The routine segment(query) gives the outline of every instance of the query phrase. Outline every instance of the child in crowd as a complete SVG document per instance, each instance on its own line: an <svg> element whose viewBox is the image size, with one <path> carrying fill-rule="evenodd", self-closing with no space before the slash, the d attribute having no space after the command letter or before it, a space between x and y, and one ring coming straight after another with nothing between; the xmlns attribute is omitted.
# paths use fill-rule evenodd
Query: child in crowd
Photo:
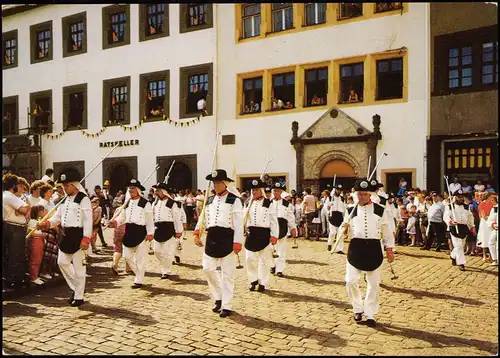
<svg viewBox="0 0 500 358"><path fill-rule="evenodd" d="M303 237L304 235L304 226L305 220L303 216L302 204L302 200L300 197L295 199L295 201L294 210L296 223L298 223L297 227L298 231L298 237Z"/></svg>
<svg viewBox="0 0 500 358"><path fill-rule="evenodd" d="M407 224L406 229L406 233L410 236L411 240L411 244L408 246L415 246L416 238L416 209L417 209L415 205L411 205Z"/></svg>
<svg viewBox="0 0 500 358"><path fill-rule="evenodd" d="M100 205L100 200L98 197L94 197L91 202L92 206L93 224L93 228L91 241L92 251L95 254L99 253L99 251L96 246L96 242L97 236L101 222L102 213L102 209Z"/></svg>
<svg viewBox="0 0 500 358"><path fill-rule="evenodd" d="M31 282L37 285L43 285L44 281L39 278L40 268L43 259L45 235L41 230L36 230L30 237L28 240L29 262L29 274ZM28 233L32 231L37 225L39 220L47 214L47 211L43 205L36 205L31 208L30 215L30 219L28 223Z"/></svg>

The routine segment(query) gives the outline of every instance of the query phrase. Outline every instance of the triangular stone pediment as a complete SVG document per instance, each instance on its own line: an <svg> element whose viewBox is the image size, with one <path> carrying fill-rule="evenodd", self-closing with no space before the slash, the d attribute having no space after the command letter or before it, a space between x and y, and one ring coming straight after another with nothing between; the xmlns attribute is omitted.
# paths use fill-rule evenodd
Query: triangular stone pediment
<svg viewBox="0 0 500 358"><path fill-rule="evenodd" d="M313 139L320 139L344 137L357 137L374 133L366 128L337 107L333 107L325 112L325 113L300 135L299 138L304 140Z"/></svg>

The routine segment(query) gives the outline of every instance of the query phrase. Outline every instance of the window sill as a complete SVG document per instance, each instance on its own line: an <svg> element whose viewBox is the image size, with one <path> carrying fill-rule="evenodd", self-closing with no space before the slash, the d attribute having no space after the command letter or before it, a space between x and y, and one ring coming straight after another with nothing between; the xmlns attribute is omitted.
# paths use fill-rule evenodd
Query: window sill
<svg viewBox="0 0 500 358"><path fill-rule="evenodd" d="M140 37L139 42L143 42L157 39L167 37L169 36L169 33L165 31L165 32L158 33L152 34L144 34Z"/></svg>
<svg viewBox="0 0 500 358"><path fill-rule="evenodd" d="M285 108L269 109L265 111L267 112L278 112L283 111L296 109L295 105L294 107L289 108Z"/></svg>
<svg viewBox="0 0 500 358"><path fill-rule="evenodd" d="M344 21L352 19L359 18L363 17L363 14L358 15L346 17L337 17L337 21Z"/></svg>
<svg viewBox="0 0 500 358"><path fill-rule="evenodd" d="M87 53L86 48L84 48L74 51L64 51L63 54L63 58L75 56Z"/></svg>
<svg viewBox="0 0 500 358"><path fill-rule="evenodd" d="M252 112L240 112L239 115L241 116L246 115L259 114L262 112L260 111L256 111Z"/></svg>
<svg viewBox="0 0 500 358"><path fill-rule="evenodd" d="M325 103L321 104L308 104L304 105L304 109L305 108L320 107L328 105L326 104L328 103Z"/></svg>
<svg viewBox="0 0 500 358"><path fill-rule="evenodd" d="M43 58L40 58L42 59L36 58L32 59L31 64L35 64L51 61L52 59L52 57L47 57Z"/></svg>
<svg viewBox="0 0 500 358"><path fill-rule="evenodd" d="M102 126L105 127L114 127L122 125L130 125L130 122L126 121L122 121L124 122L116 122L106 123Z"/></svg>
<svg viewBox="0 0 500 358"><path fill-rule="evenodd" d="M16 63L12 64L8 64L10 65L3 64L3 65L2 69L4 70L18 67L18 64Z"/></svg>
<svg viewBox="0 0 500 358"><path fill-rule="evenodd" d="M296 29L295 27L293 27L286 29L277 31L273 31L267 32L265 34L266 37L271 37L276 35L280 35L284 33L286 33L292 31Z"/></svg>
<svg viewBox="0 0 500 358"><path fill-rule="evenodd" d="M157 115L149 117L146 117L144 120L145 123L152 122L154 122L163 121L164 115L167 119L168 118L168 114L160 114L162 115Z"/></svg>
<svg viewBox="0 0 500 358"><path fill-rule="evenodd" d="M130 40L123 40L118 42L112 43L107 43L107 42L103 44L103 50L111 49L123 46L130 45Z"/></svg>
<svg viewBox="0 0 500 358"><path fill-rule="evenodd" d="M78 126L69 126L63 130L64 132L68 131L72 131L85 130L87 129L87 126L80 126L76 125Z"/></svg>
<svg viewBox="0 0 500 358"><path fill-rule="evenodd" d="M259 34L252 36L244 37L240 36L238 39L238 41L243 41L251 39L253 39L257 38L261 36L260 32Z"/></svg>
<svg viewBox="0 0 500 358"><path fill-rule="evenodd" d="M317 26L324 25L328 22L325 21L323 22L322 22L311 24L304 24L303 27L307 28L311 28Z"/></svg>

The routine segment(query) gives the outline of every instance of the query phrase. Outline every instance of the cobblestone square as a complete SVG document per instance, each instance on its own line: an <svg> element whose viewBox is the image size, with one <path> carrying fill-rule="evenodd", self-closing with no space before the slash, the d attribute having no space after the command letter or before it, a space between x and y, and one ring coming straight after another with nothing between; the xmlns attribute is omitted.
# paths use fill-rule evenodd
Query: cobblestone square
<svg viewBox="0 0 500 358"><path fill-rule="evenodd" d="M133 276L121 273L118 277L111 273L111 251L107 249L103 255L93 255L89 263L85 305L75 308L67 305L68 289L65 283L43 290L32 296L3 301L3 346L6 354L113 354L136 355L157 354L224 355L494 355L498 350L498 272L478 257L468 257L467 272L462 272L452 266L445 252L424 251L410 247L398 247L394 268L399 278L391 281L389 268L385 266L380 295L380 309L377 327L372 328L354 323L344 284L345 256L329 254L326 250L326 242L298 240L299 249L292 249L291 239L287 250L288 264L284 278L273 277L268 292L249 292L245 269L237 270L233 315L224 320L210 310L213 305L201 267L202 249L195 247L190 232L183 248L181 265L174 268L180 277L176 280L161 280L156 258L150 255L144 288L140 290L132 290ZM110 230L106 238L111 243ZM119 269L125 269L123 260Z"/></svg>

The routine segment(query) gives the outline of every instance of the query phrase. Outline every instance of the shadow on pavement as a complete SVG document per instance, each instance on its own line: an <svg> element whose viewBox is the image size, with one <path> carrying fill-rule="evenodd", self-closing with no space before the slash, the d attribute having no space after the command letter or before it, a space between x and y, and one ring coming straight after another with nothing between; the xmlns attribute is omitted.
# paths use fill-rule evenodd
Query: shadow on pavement
<svg viewBox="0 0 500 358"><path fill-rule="evenodd" d="M192 299L196 301L206 301L210 299L209 295L194 292L174 290L172 289L163 288L155 286L147 285L143 285L142 290L150 293L150 296L154 296L163 294L171 296L184 296Z"/></svg>
<svg viewBox="0 0 500 358"><path fill-rule="evenodd" d="M201 270L203 268L202 265L197 265L184 263L180 262L182 263L177 264L177 266L184 267L189 269L198 270L198 269Z"/></svg>
<svg viewBox="0 0 500 358"><path fill-rule="evenodd" d="M339 301L326 298L295 294L290 292L274 291L267 290L262 294L282 299L282 302L305 302L312 303L310 302L319 303L325 303L340 308L344 309L348 309L352 308L352 306L342 301Z"/></svg>
<svg viewBox="0 0 500 358"><path fill-rule="evenodd" d="M470 267L466 266L466 271L469 271L482 273L490 275L498 276L498 271L491 271L484 268L482 268Z"/></svg>
<svg viewBox="0 0 500 358"><path fill-rule="evenodd" d="M287 260L287 263L290 264L308 264L322 266L327 266L330 264L326 263L313 261L305 260Z"/></svg>
<svg viewBox="0 0 500 358"><path fill-rule="evenodd" d="M421 254L409 253L398 251L396 255L402 256L406 256L418 258L422 258L441 259L448 259L449 261L449 257L448 255L442 256L437 256L427 255Z"/></svg>
<svg viewBox="0 0 500 358"><path fill-rule="evenodd" d="M3 304L2 311L2 316L5 317L26 316L39 317L47 316L45 315L47 314L39 313L37 308L29 306L16 302L9 302Z"/></svg>
<svg viewBox="0 0 500 358"><path fill-rule="evenodd" d="M466 304L478 306L486 304L478 300L462 297L455 296L446 294L434 293L426 291L421 291L404 288L401 288L393 286L389 286L385 284L380 284L380 287L385 289L389 291L400 293L411 294L414 298L418 299L422 299L423 297L427 297L437 299L452 300L462 302Z"/></svg>
<svg viewBox="0 0 500 358"><path fill-rule="evenodd" d="M312 284L317 284L322 285L331 284L345 286L345 281L334 281L304 277L286 275L285 279L295 280L296 281L300 281Z"/></svg>
<svg viewBox="0 0 500 358"><path fill-rule="evenodd" d="M313 329L301 327L297 327L289 324L269 321L254 317L242 315L237 312L234 312L229 318L234 322L248 327L260 329L267 329L275 331L282 334L300 336L298 337L307 338L313 336L324 336L326 340L317 340L318 344L324 347L336 348L337 347L344 347L346 344L346 340L334 334L327 332L317 331Z"/></svg>
<svg viewBox="0 0 500 358"><path fill-rule="evenodd" d="M104 307L92 304L92 303L87 302L77 308L81 311L85 311L93 313L89 316L100 314L104 315L109 318L114 319L118 318L123 318L129 320L132 324L144 326L153 325L159 322L150 315L145 315L134 312L121 308L116 308ZM84 317L88 318L89 314Z"/></svg>
<svg viewBox="0 0 500 358"><path fill-rule="evenodd" d="M414 339L418 339L430 343L433 348L455 347L460 346L469 347L473 347L488 351L493 353L497 351L497 345L491 342L487 341L457 337L455 337L434 332L429 332L397 326L387 323L377 323L377 326L373 329L391 335L396 335Z"/></svg>
<svg viewBox="0 0 500 358"><path fill-rule="evenodd" d="M178 278L174 280L171 280L175 282L175 285L187 285L185 284L201 285L208 286L207 280L195 279Z"/></svg>

